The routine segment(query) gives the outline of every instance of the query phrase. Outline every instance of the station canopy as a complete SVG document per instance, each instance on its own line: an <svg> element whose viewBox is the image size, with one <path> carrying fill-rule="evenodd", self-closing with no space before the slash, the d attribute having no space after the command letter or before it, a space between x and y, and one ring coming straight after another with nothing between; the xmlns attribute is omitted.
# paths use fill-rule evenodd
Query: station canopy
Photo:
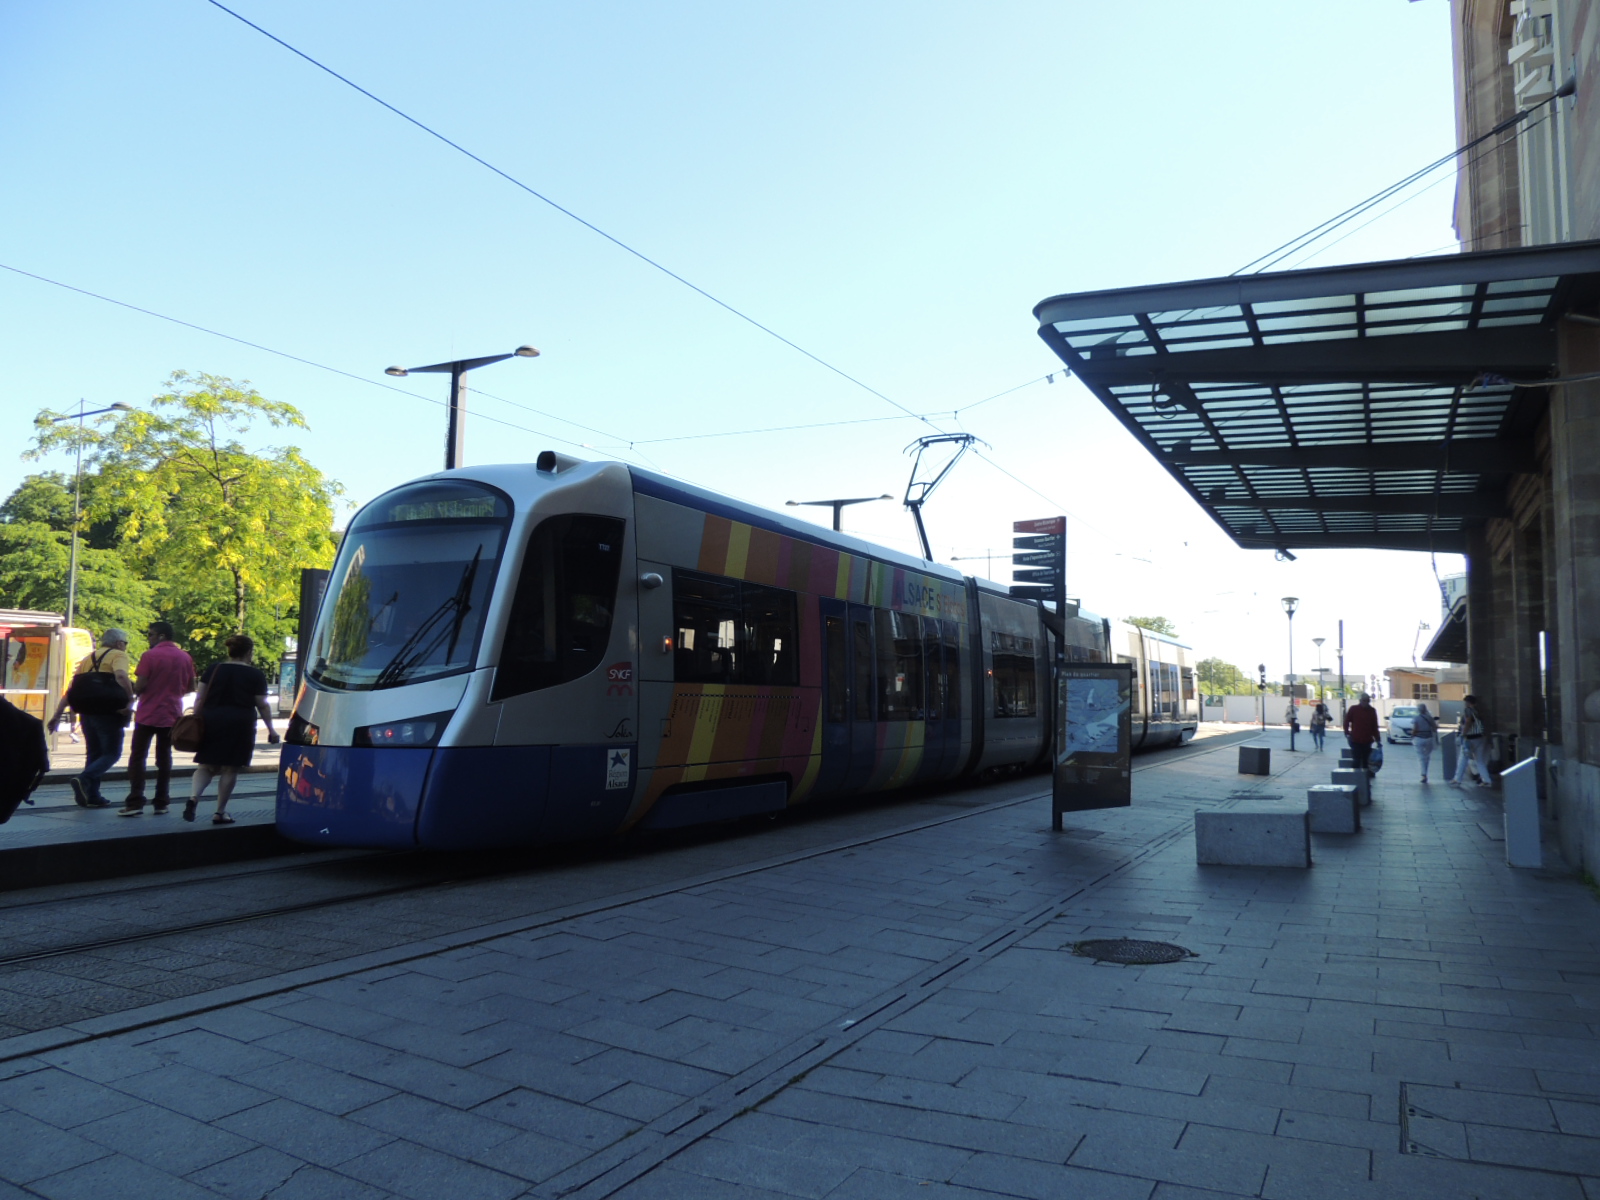
<svg viewBox="0 0 1600 1200"><path fill-rule="evenodd" d="M1537 470L1532 436L1548 401L1544 381L1557 374L1557 320L1600 301L1600 241L1221 278L1056 296L1035 306L1041 336L1072 371L1242 547L1279 549L1344 547L1465 552L1468 528L1503 513L1508 476Z"/></svg>

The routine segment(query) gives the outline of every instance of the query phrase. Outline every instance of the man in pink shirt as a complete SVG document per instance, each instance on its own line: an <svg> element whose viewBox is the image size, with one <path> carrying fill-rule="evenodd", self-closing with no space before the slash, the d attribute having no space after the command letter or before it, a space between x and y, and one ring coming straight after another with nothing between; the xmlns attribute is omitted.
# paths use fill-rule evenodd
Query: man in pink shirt
<svg viewBox="0 0 1600 1200"><path fill-rule="evenodd" d="M156 781L152 813L163 816L168 810L172 755L172 728L182 713L183 696L195 689L195 668L190 655L175 644L173 627L166 621L156 621L146 630L150 648L140 657L135 673L134 692L138 699L128 761L130 793L118 816L138 816L143 812L146 758L151 741L155 742Z"/></svg>

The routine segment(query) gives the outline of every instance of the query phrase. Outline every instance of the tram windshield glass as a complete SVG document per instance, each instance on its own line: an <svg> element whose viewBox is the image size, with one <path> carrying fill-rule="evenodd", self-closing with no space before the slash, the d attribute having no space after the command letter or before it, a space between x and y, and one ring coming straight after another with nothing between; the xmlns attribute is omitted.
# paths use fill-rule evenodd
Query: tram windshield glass
<svg viewBox="0 0 1600 1200"><path fill-rule="evenodd" d="M408 486L380 498L359 514L344 538L319 615L309 661L309 677L322 686L345 690L372 690L419 682L472 668L512 509L504 495L479 484L440 480Z"/></svg>

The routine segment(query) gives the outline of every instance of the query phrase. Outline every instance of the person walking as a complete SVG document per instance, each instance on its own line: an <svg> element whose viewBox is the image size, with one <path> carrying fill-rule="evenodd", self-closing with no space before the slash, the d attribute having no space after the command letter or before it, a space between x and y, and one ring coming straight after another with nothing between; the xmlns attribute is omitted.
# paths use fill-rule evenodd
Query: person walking
<svg viewBox="0 0 1600 1200"><path fill-rule="evenodd" d="M183 697L196 686L193 659L175 643L172 624L155 620L146 630L149 648L138 660L134 685L137 705L128 758L129 795L117 815L124 817L140 816L145 804L146 759L153 740L156 775L153 802L153 815L166 815L169 806L172 759L172 728L182 713Z"/></svg>
<svg viewBox="0 0 1600 1200"><path fill-rule="evenodd" d="M1310 719L1310 730L1316 750L1320 753L1324 749L1326 729L1330 719L1330 714L1324 702L1319 701L1313 710Z"/></svg>
<svg viewBox="0 0 1600 1200"><path fill-rule="evenodd" d="M1430 760L1436 746L1438 723L1425 703L1420 703L1412 727L1413 744L1416 750L1420 765L1422 783L1427 783Z"/></svg>
<svg viewBox="0 0 1600 1200"><path fill-rule="evenodd" d="M211 822L219 826L235 823L225 811L233 790L239 768L249 764L254 748L257 713L265 721L271 745L280 742L267 701L267 681L264 673L252 665L253 639L240 633L225 639L229 658L206 669L196 693L195 709L203 724L191 797L184 807L184 821L194 821L198 805L213 777L217 779L217 805Z"/></svg>
<svg viewBox="0 0 1600 1200"><path fill-rule="evenodd" d="M1486 743L1483 720L1477 709L1478 698L1472 694L1463 697L1463 713L1458 728L1457 762L1454 777L1449 781L1451 786L1462 786L1469 760L1474 764L1481 788L1492 786L1486 758Z"/></svg>
<svg viewBox="0 0 1600 1200"><path fill-rule="evenodd" d="M69 704L77 712L86 743L86 760L83 772L69 780L77 805L88 808L107 808L112 804L101 795L101 780L120 758L133 690L129 679L128 636L122 629L108 628L102 633L99 653L92 652L77 664L74 673L74 683L63 696L47 727L53 734ZM78 677L91 674L109 675L123 692L120 708L110 708L116 697L105 701L105 711L91 712L82 710L73 699L73 686L78 686ZM104 688L105 695L110 695L111 688Z"/></svg>
<svg viewBox="0 0 1600 1200"><path fill-rule="evenodd" d="M1349 709L1345 716L1343 727L1352 751L1353 764L1355 768L1371 773L1369 765L1373 746L1379 735L1379 720L1368 693L1363 692L1359 695L1357 704Z"/></svg>

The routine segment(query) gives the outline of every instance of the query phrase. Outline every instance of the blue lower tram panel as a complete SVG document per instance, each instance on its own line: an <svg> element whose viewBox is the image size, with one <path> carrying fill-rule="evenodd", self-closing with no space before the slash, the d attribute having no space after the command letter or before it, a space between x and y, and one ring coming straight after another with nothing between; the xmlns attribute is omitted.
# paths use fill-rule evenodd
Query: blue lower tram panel
<svg viewBox="0 0 1600 1200"><path fill-rule="evenodd" d="M309 844L395 848L484 849L579 840L608 834L619 828L631 803L635 787L637 750L632 745L476 747L424 749L284 745L281 755L276 805L276 826L284 836Z"/></svg>

